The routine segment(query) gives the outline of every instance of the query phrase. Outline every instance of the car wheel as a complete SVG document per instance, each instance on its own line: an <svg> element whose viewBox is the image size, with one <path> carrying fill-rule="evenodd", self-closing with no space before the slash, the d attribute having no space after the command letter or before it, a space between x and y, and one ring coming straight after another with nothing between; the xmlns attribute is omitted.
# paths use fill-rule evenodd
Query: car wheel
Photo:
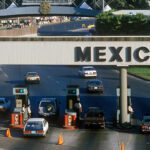
<svg viewBox="0 0 150 150"><path fill-rule="evenodd" d="M46 133L46 134L49 133L49 127Z"/></svg>
<svg viewBox="0 0 150 150"><path fill-rule="evenodd" d="M46 137L47 133L46 131L45 134L44 133L43 137Z"/></svg>

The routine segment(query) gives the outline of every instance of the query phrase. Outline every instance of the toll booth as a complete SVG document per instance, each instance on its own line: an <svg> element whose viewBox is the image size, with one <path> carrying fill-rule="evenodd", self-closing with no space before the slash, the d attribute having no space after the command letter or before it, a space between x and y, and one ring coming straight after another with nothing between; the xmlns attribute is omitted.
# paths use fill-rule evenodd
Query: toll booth
<svg viewBox="0 0 150 150"><path fill-rule="evenodd" d="M13 90L13 94L15 97L15 107L12 113L11 114L11 121L10 126L16 128L23 128L25 123L24 117L23 106L27 107L28 103L29 105L30 103L28 96L28 88L26 87L21 86L23 87L14 87ZM25 117L28 118L28 117L29 116Z"/></svg>
<svg viewBox="0 0 150 150"><path fill-rule="evenodd" d="M80 96L79 86L77 85L68 85L67 88L67 104L66 109L69 110L73 110L74 105L77 101L77 100Z"/></svg>
<svg viewBox="0 0 150 150"><path fill-rule="evenodd" d="M133 116L133 111L131 99L131 89L128 85L127 92L127 109L128 119L127 117L128 122L127 123L131 124L132 114ZM116 122L117 124L120 123L120 118L121 120L120 116L121 118L120 113L120 108L121 110L120 105L120 90L119 86L116 90L117 96L117 113Z"/></svg>
<svg viewBox="0 0 150 150"><path fill-rule="evenodd" d="M77 100L80 96L79 86L77 85L68 85L67 88L67 94L66 98L67 96L66 107L64 118L64 127L68 129L75 129L76 127L76 120L77 114L74 109L74 105L77 101Z"/></svg>

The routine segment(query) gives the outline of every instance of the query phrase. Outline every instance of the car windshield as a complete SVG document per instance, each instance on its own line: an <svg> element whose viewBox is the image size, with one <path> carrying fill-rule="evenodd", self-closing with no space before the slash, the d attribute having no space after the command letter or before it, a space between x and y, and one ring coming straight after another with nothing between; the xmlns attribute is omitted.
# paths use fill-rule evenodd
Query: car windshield
<svg viewBox="0 0 150 150"><path fill-rule="evenodd" d="M32 122L28 122L26 126L25 130L43 130L43 126L41 121L34 121Z"/></svg>
<svg viewBox="0 0 150 150"><path fill-rule="evenodd" d="M100 81L89 81L88 84L90 84L99 85L103 83Z"/></svg>
<svg viewBox="0 0 150 150"><path fill-rule="evenodd" d="M35 72L31 72L27 73L27 75L32 76L39 75Z"/></svg>

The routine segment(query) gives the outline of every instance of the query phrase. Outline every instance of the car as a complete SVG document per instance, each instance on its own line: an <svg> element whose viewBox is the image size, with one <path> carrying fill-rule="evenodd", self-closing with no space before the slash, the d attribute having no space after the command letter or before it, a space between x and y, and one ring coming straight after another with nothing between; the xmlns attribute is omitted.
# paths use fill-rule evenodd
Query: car
<svg viewBox="0 0 150 150"><path fill-rule="evenodd" d="M23 135L26 136L44 136L42 137L46 136L47 133L49 129L49 123L43 118L29 118L25 124L24 128L23 129Z"/></svg>
<svg viewBox="0 0 150 150"><path fill-rule="evenodd" d="M96 125L101 128L105 128L105 121L104 112L98 107L88 107L88 109L86 113L85 112L84 121L84 125L87 127Z"/></svg>
<svg viewBox="0 0 150 150"><path fill-rule="evenodd" d="M79 76L80 76L84 78L93 77L97 77L97 73L96 69L92 66L83 66L79 71Z"/></svg>
<svg viewBox="0 0 150 150"><path fill-rule="evenodd" d="M41 116L46 117L54 116L58 115L57 101L56 98L42 98L39 104L38 110L38 114Z"/></svg>
<svg viewBox="0 0 150 150"><path fill-rule="evenodd" d="M144 115L142 121L142 122L140 126L140 130L143 134L144 133L150 132L150 115Z"/></svg>
<svg viewBox="0 0 150 150"><path fill-rule="evenodd" d="M95 28L95 25L93 24L91 24L86 27L89 29Z"/></svg>
<svg viewBox="0 0 150 150"><path fill-rule="evenodd" d="M25 77L25 82L28 83L40 83L40 77L38 73L36 72L27 72L26 76Z"/></svg>
<svg viewBox="0 0 150 150"><path fill-rule="evenodd" d="M4 97L0 97L0 111L3 112L9 111L11 106L10 100L8 100L8 99Z"/></svg>
<svg viewBox="0 0 150 150"><path fill-rule="evenodd" d="M104 87L102 81L98 79L94 79L87 81L87 91L90 92L95 93L93 92L98 92L102 94L104 93Z"/></svg>

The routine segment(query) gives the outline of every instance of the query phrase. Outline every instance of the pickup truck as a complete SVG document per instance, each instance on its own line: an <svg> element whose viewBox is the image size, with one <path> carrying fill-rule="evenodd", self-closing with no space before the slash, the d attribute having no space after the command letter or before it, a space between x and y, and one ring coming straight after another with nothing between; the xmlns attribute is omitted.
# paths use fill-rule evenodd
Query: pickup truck
<svg viewBox="0 0 150 150"><path fill-rule="evenodd" d="M105 128L105 123L104 114L102 110L98 107L89 107L87 113L85 114L84 121L84 125L87 127L91 125L97 125L101 128Z"/></svg>

